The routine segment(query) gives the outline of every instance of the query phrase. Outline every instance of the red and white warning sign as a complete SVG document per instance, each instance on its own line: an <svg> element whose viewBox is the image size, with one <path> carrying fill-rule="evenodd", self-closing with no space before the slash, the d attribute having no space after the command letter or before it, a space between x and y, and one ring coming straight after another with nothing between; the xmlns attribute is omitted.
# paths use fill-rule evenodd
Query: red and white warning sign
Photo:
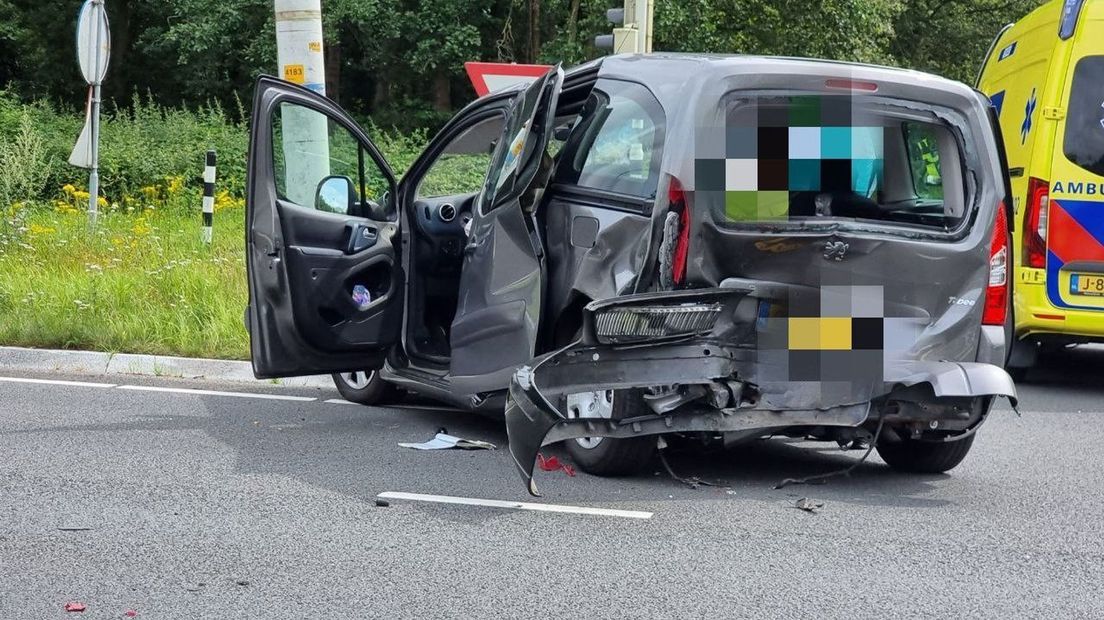
<svg viewBox="0 0 1104 620"><path fill-rule="evenodd" d="M483 96L493 92L497 92L518 84L527 84L546 74L552 67L548 65L516 64L511 63L465 62L465 68L478 95Z"/></svg>

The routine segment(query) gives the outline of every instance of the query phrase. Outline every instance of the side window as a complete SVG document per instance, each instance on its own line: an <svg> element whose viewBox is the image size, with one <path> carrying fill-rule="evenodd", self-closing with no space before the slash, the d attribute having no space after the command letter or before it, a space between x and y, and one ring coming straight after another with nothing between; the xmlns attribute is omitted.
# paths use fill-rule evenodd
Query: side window
<svg viewBox="0 0 1104 620"><path fill-rule="evenodd" d="M643 85L615 80L599 80L585 105L577 126L564 149L568 160L560 169L560 181L580 186L647 198L655 195L657 184L665 121L662 110L653 95Z"/></svg>
<svg viewBox="0 0 1104 620"><path fill-rule="evenodd" d="M1104 82L1104 56L1086 56L1078 61L1074 70L1069 101L1063 149L1067 160L1094 174L1104 176L1104 93L1100 87Z"/></svg>
<svg viewBox="0 0 1104 620"><path fill-rule="evenodd" d="M388 187L386 179L354 134L339 122L318 111L298 104L285 102L280 104L272 119L274 181L278 197L295 206L345 214L359 215L368 214L367 201L380 201Z"/></svg>
<svg viewBox="0 0 1104 620"><path fill-rule="evenodd" d="M942 200L944 196L943 191L943 181L938 138L932 125L918 123L904 123L910 170L912 174L913 184L916 196L923 200Z"/></svg>
<svg viewBox="0 0 1104 620"><path fill-rule="evenodd" d="M505 122L505 115L498 115L481 121L470 127L451 140L423 176L415 193L418 198L471 194L477 194L482 187L487 175L493 152L502 133Z"/></svg>

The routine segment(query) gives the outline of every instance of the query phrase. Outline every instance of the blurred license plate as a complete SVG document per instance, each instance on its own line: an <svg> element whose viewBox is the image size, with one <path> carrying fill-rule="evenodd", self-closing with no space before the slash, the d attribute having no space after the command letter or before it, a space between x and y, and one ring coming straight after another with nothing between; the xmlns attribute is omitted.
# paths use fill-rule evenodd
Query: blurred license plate
<svg viewBox="0 0 1104 620"><path fill-rule="evenodd" d="M1084 274L1078 274L1076 273L1071 275L1070 286L1072 294L1094 296L1104 296L1104 275Z"/></svg>

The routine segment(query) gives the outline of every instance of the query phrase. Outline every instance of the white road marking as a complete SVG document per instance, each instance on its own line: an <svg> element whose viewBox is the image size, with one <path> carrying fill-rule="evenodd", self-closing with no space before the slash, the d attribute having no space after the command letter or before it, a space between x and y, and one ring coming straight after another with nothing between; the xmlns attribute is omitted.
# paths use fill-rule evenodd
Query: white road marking
<svg viewBox="0 0 1104 620"><path fill-rule="evenodd" d="M145 391L200 395L261 399L306 402L316 401L316 398L310 397L256 393L232 392L185 388L175 388L154 386L132 385L121 385L116 388L123 390Z"/></svg>
<svg viewBox="0 0 1104 620"><path fill-rule="evenodd" d="M483 499L389 491L377 495L382 499L390 499L479 506L498 508L560 513L618 517L638 519L650 519L654 514L650 512L609 509L562 505Z"/></svg>
<svg viewBox="0 0 1104 620"><path fill-rule="evenodd" d="M116 385L114 384L89 382L39 379L16 377L0 377L0 381L7 382L57 385L77 387L112 388Z"/></svg>
<svg viewBox="0 0 1104 620"><path fill-rule="evenodd" d="M328 399L323 402L331 404L339 404L356 405L358 404L344 399Z"/></svg>

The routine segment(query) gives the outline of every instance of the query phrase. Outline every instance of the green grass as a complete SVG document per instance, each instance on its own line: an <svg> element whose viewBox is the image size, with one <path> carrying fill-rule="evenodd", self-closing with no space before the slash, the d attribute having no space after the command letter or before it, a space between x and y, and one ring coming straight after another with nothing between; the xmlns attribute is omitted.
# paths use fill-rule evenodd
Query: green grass
<svg viewBox="0 0 1104 620"><path fill-rule="evenodd" d="M128 110L109 108L103 117L101 216L93 232L87 227L87 171L69 166L66 160L80 127L80 116L43 102L22 104L0 90L0 264L0 344L20 346L242 359L248 359L248 337L241 318L248 298L244 266L244 196L248 121L233 120L216 106L197 110L172 109L137 99ZM405 135L366 124L366 129L398 175L407 169L429 139L424 130ZM219 152L214 244L208 248L199 243L201 227L200 207L205 149L216 148ZM482 177L482 173L461 160L442 167L433 179L441 187L472 186L469 176Z"/></svg>
<svg viewBox="0 0 1104 620"><path fill-rule="evenodd" d="M239 359L248 359L248 337L241 320L246 302L243 241L243 209L234 206L216 213L214 242L209 248L199 242L201 224L198 209L189 213L171 210L101 214L96 232L89 234L85 214L37 210L22 218L20 240L0 247L0 344Z"/></svg>

